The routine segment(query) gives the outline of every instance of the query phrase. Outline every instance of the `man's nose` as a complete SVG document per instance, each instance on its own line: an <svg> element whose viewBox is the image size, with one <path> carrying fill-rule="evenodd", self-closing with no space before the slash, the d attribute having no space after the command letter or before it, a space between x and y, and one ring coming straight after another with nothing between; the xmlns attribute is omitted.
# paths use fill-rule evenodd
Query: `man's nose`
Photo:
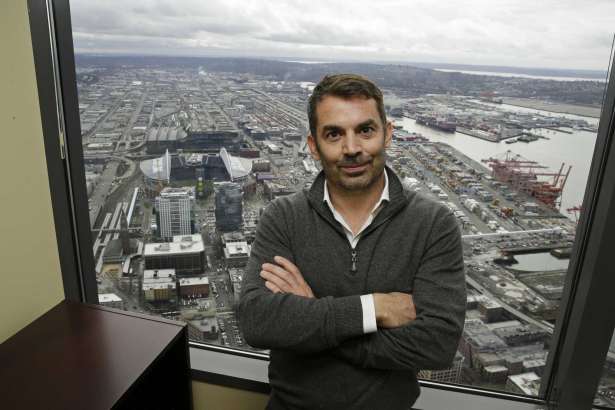
<svg viewBox="0 0 615 410"><path fill-rule="evenodd" d="M344 138L343 151L344 155L353 156L359 154L362 150L358 135L351 131L346 134L346 138Z"/></svg>

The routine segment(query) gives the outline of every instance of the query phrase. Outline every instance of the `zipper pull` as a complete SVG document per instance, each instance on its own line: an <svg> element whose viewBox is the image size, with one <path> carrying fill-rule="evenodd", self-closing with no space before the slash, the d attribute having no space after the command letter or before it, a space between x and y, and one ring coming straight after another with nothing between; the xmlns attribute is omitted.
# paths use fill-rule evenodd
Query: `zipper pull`
<svg viewBox="0 0 615 410"><path fill-rule="evenodd" d="M356 266L358 259L357 252L354 248L352 251L352 261L351 272L356 273L357 271L357 266Z"/></svg>

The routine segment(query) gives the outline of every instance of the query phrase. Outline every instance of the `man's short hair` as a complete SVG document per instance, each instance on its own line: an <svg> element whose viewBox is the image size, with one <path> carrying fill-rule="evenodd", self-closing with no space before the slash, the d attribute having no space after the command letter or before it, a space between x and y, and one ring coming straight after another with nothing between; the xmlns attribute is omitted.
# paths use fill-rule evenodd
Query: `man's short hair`
<svg viewBox="0 0 615 410"><path fill-rule="evenodd" d="M308 101L308 116L310 131L315 140L317 136L317 123L318 121L316 111L317 104L326 96L333 96L348 99L356 97L362 97L366 99L374 99L383 125L386 126L386 117L382 93L378 87L371 81L363 76L355 74L337 74L333 75L327 75L321 79L314 89Z"/></svg>

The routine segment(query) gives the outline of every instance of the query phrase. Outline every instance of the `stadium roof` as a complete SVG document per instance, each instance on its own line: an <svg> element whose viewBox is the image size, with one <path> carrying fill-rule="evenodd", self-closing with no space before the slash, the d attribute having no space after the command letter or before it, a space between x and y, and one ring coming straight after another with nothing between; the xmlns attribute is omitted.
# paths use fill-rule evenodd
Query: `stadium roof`
<svg viewBox="0 0 615 410"><path fill-rule="evenodd" d="M156 158L142 161L140 164L140 168L144 175L148 178L152 180L170 182L171 164L171 157L167 149L163 156Z"/></svg>
<svg viewBox="0 0 615 410"><path fill-rule="evenodd" d="M242 158L232 156L228 153L224 147L220 151L220 155L232 182L236 179L240 179L248 175L251 170L251 160L242 161Z"/></svg>

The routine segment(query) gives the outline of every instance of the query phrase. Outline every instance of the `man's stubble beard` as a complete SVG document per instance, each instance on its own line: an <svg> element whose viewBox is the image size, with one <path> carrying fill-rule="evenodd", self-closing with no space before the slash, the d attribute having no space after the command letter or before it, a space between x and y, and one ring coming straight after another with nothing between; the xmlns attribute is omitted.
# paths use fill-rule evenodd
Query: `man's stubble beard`
<svg viewBox="0 0 615 410"><path fill-rule="evenodd" d="M366 191L379 181L384 171L387 157L385 147L376 155L369 157L361 156L352 158L348 157L341 161L330 164L321 159L321 165L324 171L326 179L330 184L334 184L339 189L355 194ZM370 163L365 172L360 175L354 177L345 175L343 170L339 168L340 164L345 165L364 163L368 159ZM321 158L325 157L321 153Z"/></svg>

